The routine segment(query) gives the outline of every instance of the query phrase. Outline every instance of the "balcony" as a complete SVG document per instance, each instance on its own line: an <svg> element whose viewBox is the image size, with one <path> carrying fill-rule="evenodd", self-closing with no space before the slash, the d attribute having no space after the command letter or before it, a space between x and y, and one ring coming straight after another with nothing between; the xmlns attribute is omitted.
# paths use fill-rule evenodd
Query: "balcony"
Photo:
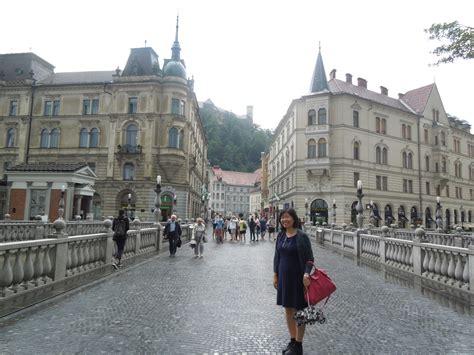
<svg viewBox="0 0 474 355"><path fill-rule="evenodd" d="M329 131L329 125L327 124L324 124L320 125L310 125L306 127L306 129L305 134L324 133L330 132Z"/></svg>
<svg viewBox="0 0 474 355"><path fill-rule="evenodd" d="M330 158L328 157L321 157L319 158L309 158L305 159L304 165L305 169L306 170L308 175L319 176L330 175Z"/></svg>
<svg viewBox="0 0 474 355"><path fill-rule="evenodd" d="M118 145L117 148L117 154L126 155L138 155L142 153L142 146L140 145L136 145L136 146L128 144L124 144L126 145Z"/></svg>

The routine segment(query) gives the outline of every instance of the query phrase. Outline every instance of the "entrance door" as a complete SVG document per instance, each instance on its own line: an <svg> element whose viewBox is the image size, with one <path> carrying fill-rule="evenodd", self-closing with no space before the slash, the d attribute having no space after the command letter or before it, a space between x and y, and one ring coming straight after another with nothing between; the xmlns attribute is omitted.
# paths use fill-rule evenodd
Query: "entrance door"
<svg viewBox="0 0 474 355"><path fill-rule="evenodd" d="M328 206L326 202L324 200L320 199L315 199L311 204L311 213L310 217L313 224L314 226L318 221L321 226L324 223L328 223Z"/></svg>

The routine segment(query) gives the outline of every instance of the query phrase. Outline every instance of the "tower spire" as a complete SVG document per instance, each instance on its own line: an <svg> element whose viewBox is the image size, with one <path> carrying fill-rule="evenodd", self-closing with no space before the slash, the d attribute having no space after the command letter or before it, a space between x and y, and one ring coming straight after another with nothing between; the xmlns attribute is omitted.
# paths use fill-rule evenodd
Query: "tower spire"
<svg viewBox="0 0 474 355"><path fill-rule="evenodd" d="M313 93L322 91L326 90L330 90L328 88L326 76L322 58L321 53L321 44L319 41L319 52L317 58L317 60L313 74L310 87L310 92Z"/></svg>
<svg viewBox="0 0 474 355"><path fill-rule="evenodd" d="M179 61L180 61L180 52L181 50L180 45L178 40L179 24L179 13L177 16L176 27L175 40L171 49L172 49L172 60Z"/></svg>

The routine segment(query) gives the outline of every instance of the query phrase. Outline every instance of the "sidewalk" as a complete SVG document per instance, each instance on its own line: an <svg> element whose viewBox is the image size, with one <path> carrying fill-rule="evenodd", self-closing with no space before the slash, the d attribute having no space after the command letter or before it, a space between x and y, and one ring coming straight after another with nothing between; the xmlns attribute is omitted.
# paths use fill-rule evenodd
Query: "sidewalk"
<svg viewBox="0 0 474 355"><path fill-rule="evenodd" d="M171 354L212 354L217 353L280 354L288 341L283 309L275 305L276 295L272 285L272 267L274 243L263 241L243 244L226 242L221 245L211 241L205 245L204 259L193 259L191 247L184 246L178 250L177 258L169 258L167 252L135 267L124 269L96 285L57 299L55 304L0 321L0 354L84 353ZM327 324L308 326L304 344L305 354L393 354L474 353L474 317L460 314L422 295L418 291L384 281L383 276L370 268L361 266L337 253L313 245L317 265L327 270L339 287L326 307Z"/></svg>

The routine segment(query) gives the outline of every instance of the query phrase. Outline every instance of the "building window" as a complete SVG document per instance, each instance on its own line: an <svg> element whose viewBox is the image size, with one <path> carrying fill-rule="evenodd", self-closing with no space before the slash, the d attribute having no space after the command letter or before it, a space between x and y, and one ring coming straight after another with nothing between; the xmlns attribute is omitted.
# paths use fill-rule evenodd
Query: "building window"
<svg viewBox="0 0 474 355"><path fill-rule="evenodd" d="M355 160L359 160L360 158L359 150L360 146L361 145L357 142L356 141L353 145L353 159Z"/></svg>
<svg viewBox="0 0 474 355"><path fill-rule="evenodd" d="M376 147L376 152L375 150L376 156L376 164L381 164L382 158L381 148L380 147Z"/></svg>
<svg viewBox="0 0 474 355"><path fill-rule="evenodd" d="M316 113L314 109L312 109L308 111L308 126L311 126L316 125Z"/></svg>
<svg viewBox="0 0 474 355"><path fill-rule="evenodd" d="M123 173L123 180L134 180L135 168L133 163L126 163L124 164Z"/></svg>
<svg viewBox="0 0 474 355"><path fill-rule="evenodd" d="M310 139L308 142L308 158L316 158L316 141L314 139Z"/></svg>
<svg viewBox="0 0 474 355"><path fill-rule="evenodd" d="M40 142L40 148L49 148L49 132L46 128L41 131Z"/></svg>
<svg viewBox="0 0 474 355"><path fill-rule="evenodd" d="M132 123L127 126L125 134L125 140L126 144L132 146L132 147L136 147L138 143L138 129L137 125Z"/></svg>
<svg viewBox="0 0 474 355"><path fill-rule="evenodd" d="M172 98L171 113L174 114L179 114L180 104L180 100L176 98Z"/></svg>
<svg viewBox="0 0 474 355"><path fill-rule="evenodd" d="M442 173L447 173L447 163L446 158L442 158Z"/></svg>
<svg viewBox="0 0 474 355"><path fill-rule="evenodd" d="M425 158L425 169L426 171L430 171L430 158L431 157L427 156Z"/></svg>
<svg viewBox="0 0 474 355"><path fill-rule="evenodd" d="M402 138L405 139L406 139L407 134L406 133L406 125L404 124L402 124Z"/></svg>
<svg viewBox="0 0 474 355"><path fill-rule="evenodd" d="M51 116L52 114L52 101L48 101L50 100L44 102L44 116Z"/></svg>
<svg viewBox="0 0 474 355"><path fill-rule="evenodd" d="M16 116L18 113L18 101L16 100L12 100L11 102L10 100L9 116Z"/></svg>
<svg viewBox="0 0 474 355"><path fill-rule="evenodd" d="M319 158L326 157L327 155L326 148L327 144L326 143L326 139L322 138L318 140L318 156Z"/></svg>
<svg viewBox="0 0 474 355"><path fill-rule="evenodd" d="M381 132L381 126L380 117L376 117L376 132L379 133Z"/></svg>
<svg viewBox="0 0 474 355"><path fill-rule="evenodd" d="M7 130L6 141L6 147L14 147L15 143L15 128L10 128Z"/></svg>
<svg viewBox="0 0 474 355"><path fill-rule="evenodd" d="M441 144L442 146L446 146L446 137L445 132L442 131L440 135L441 137Z"/></svg>
<svg viewBox="0 0 474 355"><path fill-rule="evenodd" d="M381 121L381 132L382 134L386 134L386 120L384 117Z"/></svg>
<svg viewBox="0 0 474 355"><path fill-rule="evenodd" d="M129 97L128 113L132 114L137 113L137 97Z"/></svg>
<svg viewBox="0 0 474 355"><path fill-rule="evenodd" d="M99 103L99 99L94 99L92 100L88 99L84 99L83 102L83 115L94 115L98 114Z"/></svg>
<svg viewBox="0 0 474 355"><path fill-rule="evenodd" d="M174 127L173 127L169 129L169 131L168 146L174 148L178 148L178 130Z"/></svg>
<svg viewBox="0 0 474 355"><path fill-rule="evenodd" d="M92 128L90 132L90 136L89 147L94 148L98 147L99 132L97 128Z"/></svg>
<svg viewBox="0 0 474 355"><path fill-rule="evenodd" d="M89 133L87 129L86 128L82 128L80 131L80 142L79 146L80 148L84 148L88 147Z"/></svg>
<svg viewBox="0 0 474 355"><path fill-rule="evenodd" d="M429 195L430 195L430 182L426 182L426 194Z"/></svg>
<svg viewBox="0 0 474 355"><path fill-rule="evenodd" d="M403 152L402 156L403 162L403 168L412 169L413 169L413 156L411 152Z"/></svg>
<svg viewBox="0 0 474 355"><path fill-rule="evenodd" d="M406 193L408 192L408 186L407 179L403 179L403 192Z"/></svg>
<svg viewBox="0 0 474 355"><path fill-rule="evenodd" d="M428 129L424 129L424 143L429 144L429 140Z"/></svg>
<svg viewBox="0 0 474 355"><path fill-rule="evenodd" d="M359 112L354 110L353 113L353 126L357 128L359 127Z"/></svg>
<svg viewBox="0 0 474 355"><path fill-rule="evenodd" d="M388 191L388 178L387 176L383 176L382 179L382 190L387 191Z"/></svg>
<svg viewBox="0 0 474 355"><path fill-rule="evenodd" d="M405 179L403 179L403 192L408 193L413 193L413 180Z"/></svg>
<svg viewBox="0 0 474 355"><path fill-rule="evenodd" d="M50 139L50 148L58 148L59 146L59 140L60 136L59 131L57 128L55 128L51 130Z"/></svg>
<svg viewBox="0 0 474 355"><path fill-rule="evenodd" d="M382 150L382 163L383 165L387 165L388 163L388 149L384 147Z"/></svg>
<svg viewBox="0 0 474 355"><path fill-rule="evenodd" d="M60 111L60 100L54 100L53 102L52 115L54 116L58 116Z"/></svg>
<svg viewBox="0 0 474 355"><path fill-rule="evenodd" d="M326 109L324 108L322 108L318 110L318 123L319 125L323 125L327 124L327 118Z"/></svg>
<svg viewBox="0 0 474 355"><path fill-rule="evenodd" d="M450 190L449 185L446 185L445 192L446 190L446 197L450 197Z"/></svg>
<svg viewBox="0 0 474 355"><path fill-rule="evenodd" d="M353 187L357 188L357 183L360 179L360 173L358 172L354 172L353 177Z"/></svg>
<svg viewBox="0 0 474 355"><path fill-rule="evenodd" d="M407 140L411 140L411 126L407 125L406 128L406 138Z"/></svg>
<svg viewBox="0 0 474 355"><path fill-rule="evenodd" d="M437 196L441 196L441 186L439 185L437 185L436 190L436 194Z"/></svg>
<svg viewBox="0 0 474 355"><path fill-rule="evenodd" d="M378 175L376 177L376 189L378 190L382 190L382 177Z"/></svg>

